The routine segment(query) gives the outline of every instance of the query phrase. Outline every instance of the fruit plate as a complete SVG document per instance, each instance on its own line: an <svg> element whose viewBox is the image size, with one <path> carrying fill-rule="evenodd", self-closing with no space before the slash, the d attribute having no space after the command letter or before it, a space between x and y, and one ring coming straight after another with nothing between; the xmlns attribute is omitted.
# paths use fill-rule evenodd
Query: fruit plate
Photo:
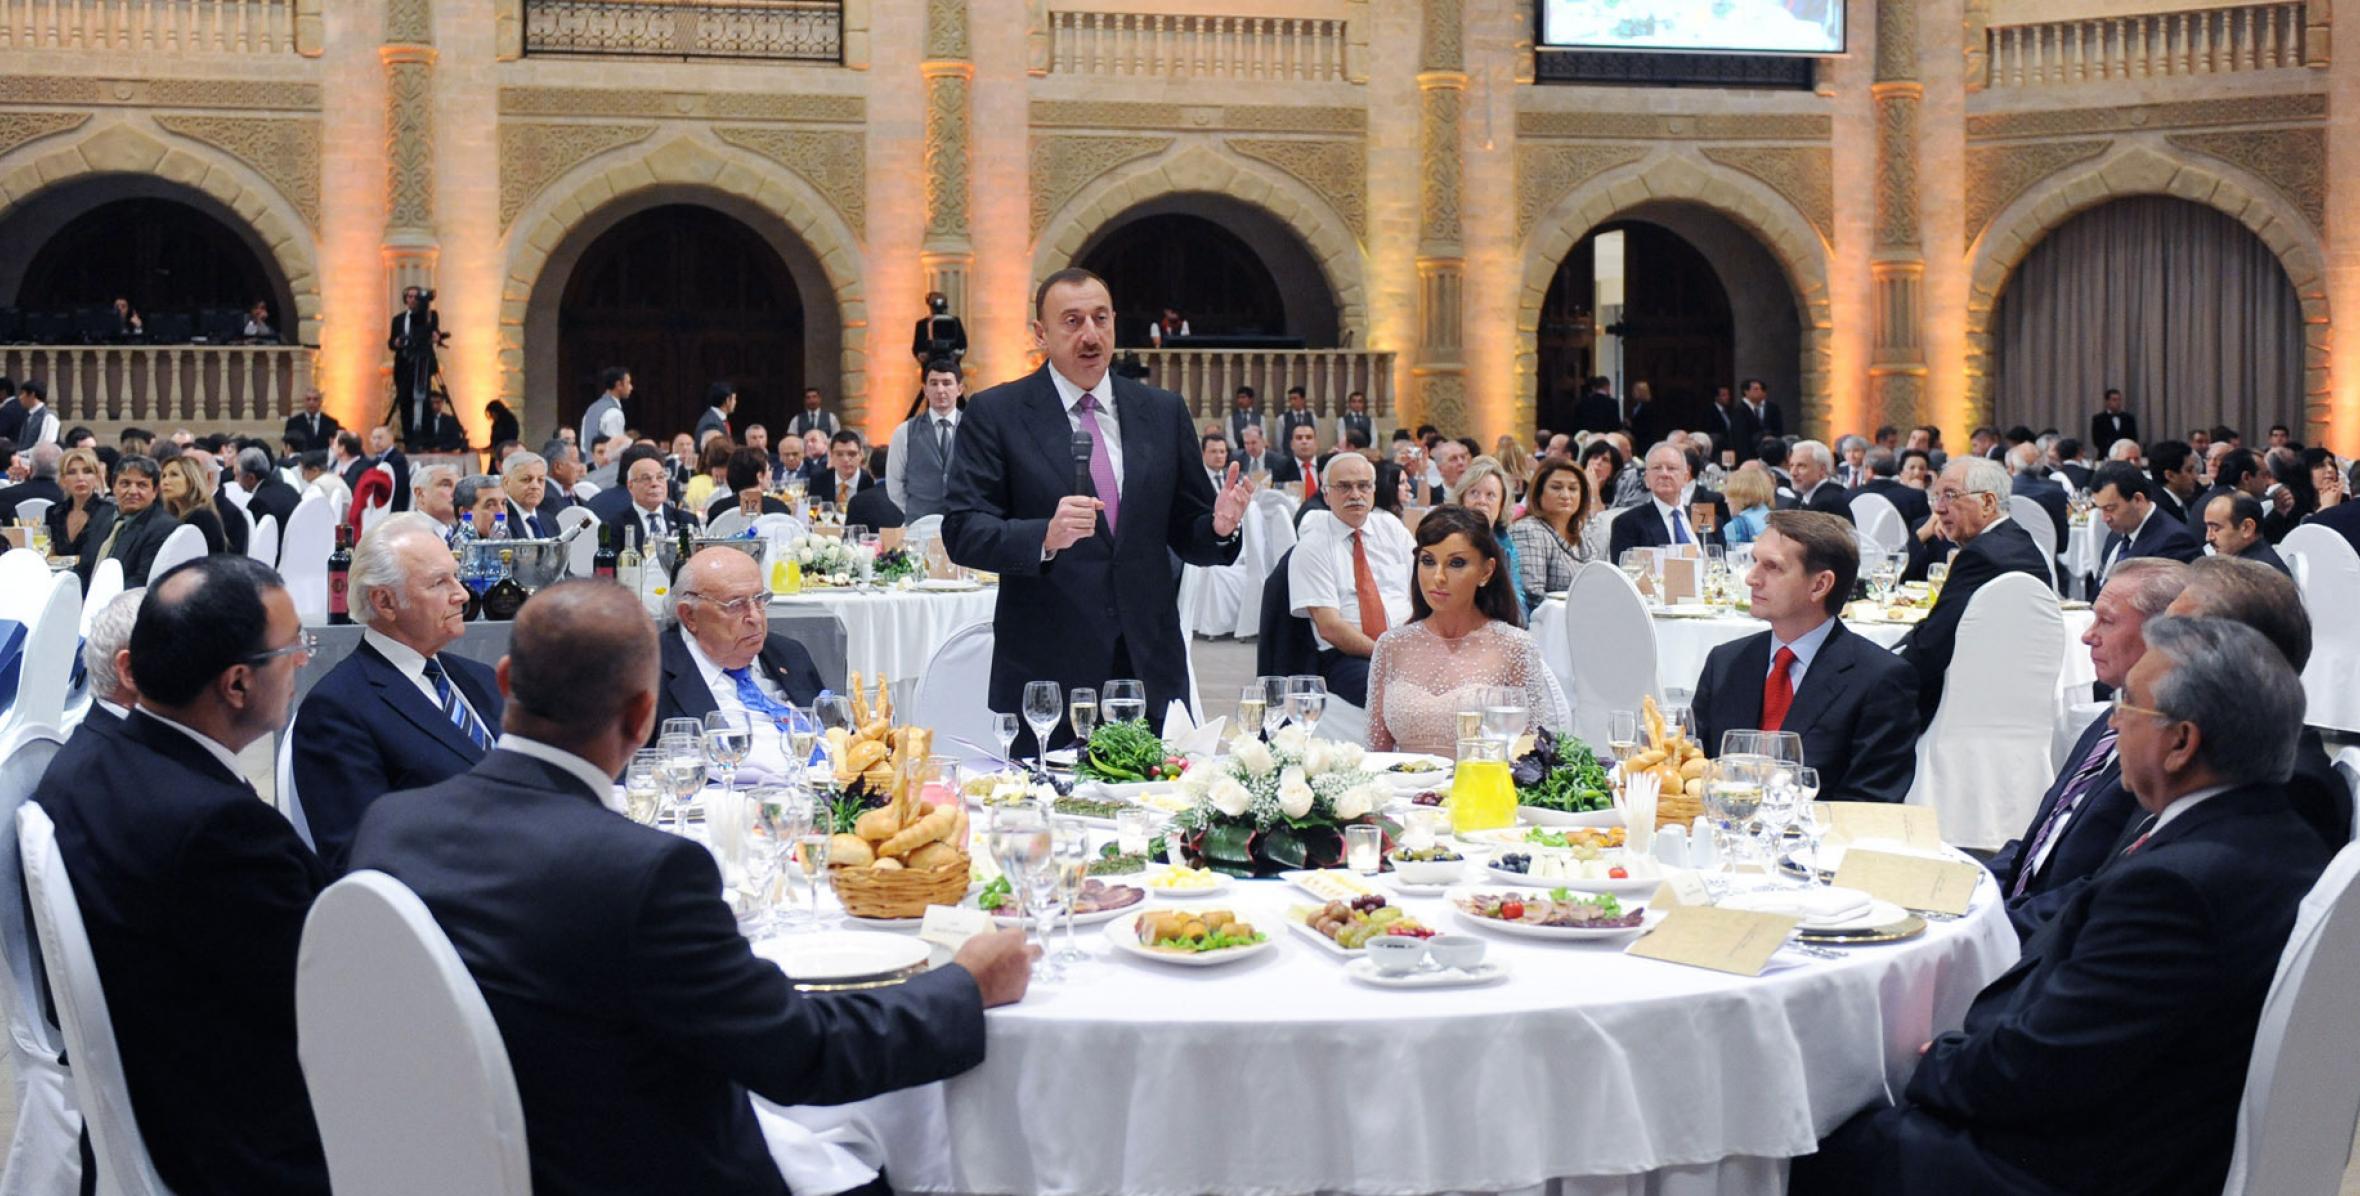
<svg viewBox="0 0 2360 1196"><path fill-rule="evenodd" d="M1502 920L1471 913L1458 905L1457 896L1484 892L1496 892L1497 888L1462 887L1453 890L1451 904L1454 914L1465 924L1516 936L1555 941L1599 941L1631 937L1651 929L1666 916L1663 911L1642 906L1642 920L1639 926L1600 928L1550 926ZM1532 891L1534 896L1545 896L1540 891Z"/></svg>
<svg viewBox="0 0 2360 1196"><path fill-rule="evenodd" d="M1209 880L1195 887L1162 887L1154 883L1158 878L1173 871L1168 865L1152 865L1144 886L1151 896L1164 899L1185 900L1214 896L1228 891L1232 885L1230 879L1218 873L1212 873Z"/></svg>
<svg viewBox="0 0 2360 1196"><path fill-rule="evenodd" d="M1470 970L1438 967L1429 963L1410 973L1397 975L1378 972L1371 960L1357 957L1346 964L1345 974L1354 981L1373 987L1389 989L1424 989L1480 986L1499 982L1508 976L1508 966L1503 962L1487 961Z"/></svg>
<svg viewBox="0 0 2360 1196"><path fill-rule="evenodd" d="M1605 810L1582 812L1567 812L1521 804L1517 809L1521 821L1534 826L1562 828L1568 827L1603 828L1621 827L1625 824L1622 811L1611 806Z"/></svg>
<svg viewBox="0 0 2360 1196"><path fill-rule="evenodd" d="M839 984L880 979L925 965L931 955L928 943L903 935L856 931L821 931L766 939L753 945L753 953L776 964L795 982Z"/></svg>
<svg viewBox="0 0 2360 1196"><path fill-rule="evenodd" d="M1231 963L1262 954L1276 947L1277 939L1264 930L1264 940L1258 943L1208 952L1198 952L1150 947L1138 941L1136 921L1148 911L1140 911L1129 917L1116 919L1105 926L1103 935L1119 952L1159 963L1190 967L1208 967Z"/></svg>
<svg viewBox="0 0 2360 1196"><path fill-rule="evenodd" d="M1652 859L1629 856L1625 854L1619 864L1632 874L1626 878L1585 878L1542 876L1501 868L1495 863L1487 863L1486 871L1492 879L1509 884L1539 888L1562 887L1578 892L1609 893L1622 897L1652 895L1664 880L1662 867ZM1543 853L1561 849L1543 849Z"/></svg>
<svg viewBox="0 0 2360 1196"><path fill-rule="evenodd" d="M1279 877L1321 902L1336 901L1350 902L1357 897L1383 895L1373 882L1347 870L1337 869L1321 870L1297 870L1279 873Z"/></svg>
<svg viewBox="0 0 2360 1196"><path fill-rule="evenodd" d="M1313 943L1328 955L1341 959L1362 959L1366 953L1362 949L1347 947L1312 927L1309 920L1323 907L1300 905L1287 909L1283 918L1291 928Z"/></svg>

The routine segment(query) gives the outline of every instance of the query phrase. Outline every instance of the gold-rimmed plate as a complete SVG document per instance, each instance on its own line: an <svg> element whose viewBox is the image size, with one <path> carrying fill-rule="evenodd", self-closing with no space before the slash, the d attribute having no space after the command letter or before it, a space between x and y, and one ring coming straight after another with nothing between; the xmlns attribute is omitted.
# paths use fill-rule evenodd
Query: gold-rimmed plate
<svg viewBox="0 0 2360 1196"><path fill-rule="evenodd" d="M1928 927L1927 919L1911 913L1897 921L1878 926L1823 930L1812 930L1799 927L1793 932L1796 938L1821 946L1844 946L1871 945L1903 941L1925 934Z"/></svg>

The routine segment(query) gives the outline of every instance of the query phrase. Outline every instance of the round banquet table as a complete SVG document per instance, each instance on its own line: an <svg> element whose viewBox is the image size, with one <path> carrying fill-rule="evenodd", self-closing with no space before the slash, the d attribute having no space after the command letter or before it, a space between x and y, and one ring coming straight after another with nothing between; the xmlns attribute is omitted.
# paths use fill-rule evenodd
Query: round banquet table
<svg viewBox="0 0 2360 1196"><path fill-rule="evenodd" d="M1732 614L1706 617L1653 615L1652 622L1657 639L1658 686L1693 690L1711 651L1722 644L1767 630L1766 624L1745 614ZM2063 612L2066 640L2057 683L2061 708L2086 699L2096 677L2090 651L2081 639L2095 619L2088 609L2068 609ZM1559 680L1570 692L1572 679L1563 673L1572 657L1564 620L1565 600L1549 598L1535 615L1532 628L1545 659L1559 674ZM1899 644L1912 624L1846 619L1846 628L1888 648Z"/></svg>
<svg viewBox="0 0 2360 1196"><path fill-rule="evenodd" d="M904 698L937 649L958 628L993 617L997 587L986 586L972 591L879 590L875 591L829 588L773 596L772 613L821 611L834 616L846 631L847 669L861 672L871 686L880 674L891 680L897 699Z"/></svg>
<svg viewBox="0 0 2360 1196"><path fill-rule="evenodd" d="M1984 877L1970 912L1903 943L1849 948L1834 961L1781 953L1761 977L1742 977L1623 955L1621 942L1542 942L1468 928L1441 898L1392 898L1436 929L1479 934L1511 975L1491 986L1420 991L1374 990L1347 979L1341 961L1280 922L1281 911L1310 899L1276 881L1249 882L1190 906L1235 908L1279 941L1259 958L1200 970L1121 955L1091 926L1079 932L1092 961L1062 982L1034 986L1021 1003L988 1012L986 1061L958 1078L830 1111L794 1110L808 1124L855 1123L881 1140L896 1189L928 1192L1252 1196L1288 1193L1496 1192L1726 1194L1782 1192L1786 1163L1863 1106L1903 1089L1923 1042L1960 1022L1973 995L2016 960L2018 947L1994 883Z"/></svg>
<svg viewBox="0 0 2360 1196"><path fill-rule="evenodd" d="M2087 516L2069 524L2068 540L2062 552L2062 567L2074 594L2083 595L2087 585L2085 578L2096 576L2100 570L2104 545L2109 533L2103 523Z"/></svg>

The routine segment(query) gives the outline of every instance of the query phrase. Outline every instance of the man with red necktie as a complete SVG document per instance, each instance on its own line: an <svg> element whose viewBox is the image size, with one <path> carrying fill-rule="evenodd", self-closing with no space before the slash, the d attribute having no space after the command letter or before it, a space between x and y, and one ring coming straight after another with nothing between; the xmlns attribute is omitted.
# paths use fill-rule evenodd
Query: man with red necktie
<svg viewBox="0 0 2360 1196"><path fill-rule="evenodd" d="M1900 802L1914 779L1916 735L1915 674L1899 657L1847 629L1838 615L1858 576L1858 553L1851 524L1834 515L1796 510L1775 512L1754 547L1754 566L1748 578L1752 614L1768 623L1770 630L1713 649L1691 698L1701 743L1709 753L1717 750L1722 733L1733 729L1784 730L1803 737L1803 762L1819 772L1821 800Z"/></svg>

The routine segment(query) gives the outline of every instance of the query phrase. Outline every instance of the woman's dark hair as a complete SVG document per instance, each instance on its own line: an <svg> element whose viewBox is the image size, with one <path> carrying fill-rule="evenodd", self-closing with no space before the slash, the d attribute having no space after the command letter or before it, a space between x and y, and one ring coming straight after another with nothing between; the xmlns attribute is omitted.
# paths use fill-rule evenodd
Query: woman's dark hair
<svg viewBox="0 0 2360 1196"><path fill-rule="evenodd" d="M726 464L726 483L734 494L761 484L768 474L769 462L766 454L761 450L748 447L738 447L728 452Z"/></svg>
<svg viewBox="0 0 2360 1196"><path fill-rule="evenodd" d="M1622 454L1616 446L1604 438L1593 441L1583 449L1579 459L1584 468L1594 459L1602 455L1610 458L1615 472L1619 473L1625 462Z"/></svg>
<svg viewBox="0 0 2360 1196"><path fill-rule="evenodd" d="M1568 522L1568 540L1577 545L1594 499L1586 470L1568 458L1553 457L1545 459L1532 478L1526 492L1526 518L1544 518L1540 508L1546 485L1558 473L1572 474L1579 491L1579 502Z"/></svg>
<svg viewBox="0 0 2360 1196"><path fill-rule="evenodd" d="M1433 507L1421 520L1414 536L1418 553L1413 553L1413 574L1410 587L1414 621L1422 621L1432 613L1417 577L1417 559L1424 551L1456 534L1465 536L1474 550L1495 565L1491 579L1475 594L1474 604L1478 612L1493 620L1521 628L1524 624L1521 606L1500 547L1488 520L1479 512L1464 506Z"/></svg>
<svg viewBox="0 0 2360 1196"><path fill-rule="evenodd" d="M2273 453L2268 459L2268 466L2274 479L2294 494L2294 508L2290 516L2296 521L2318 510L2318 495L2312 480L2308 451L2302 455Z"/></svg>
<svg viewBox="0 0 2360 1196"><path fill-rule="evenodd" d="M697 472L709 473L717 469L721 469L731 464L733 455L739 447L724 436L714 436L708 438L704 446L698 451Z"/></svg>
<svg viewBox="0 0 2360 1196"><path fill-rule="evenodd" d="M1399 517L1402 513L1399 495L1401 482L1406 473L1399 464L1390 460L1377 462L1375 469L1375 491L1374 506Z"/></svg>

